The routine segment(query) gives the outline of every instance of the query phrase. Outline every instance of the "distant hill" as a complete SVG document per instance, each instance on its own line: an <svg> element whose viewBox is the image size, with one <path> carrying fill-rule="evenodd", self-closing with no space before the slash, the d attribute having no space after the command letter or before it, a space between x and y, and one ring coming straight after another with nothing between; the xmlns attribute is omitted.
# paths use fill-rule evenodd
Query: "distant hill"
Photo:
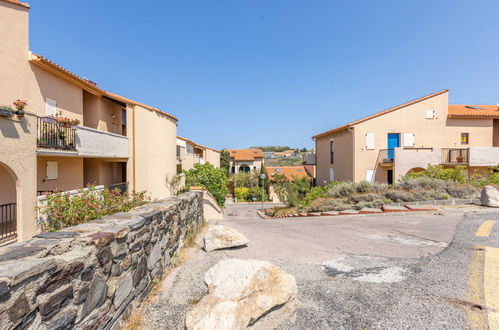
<svg viewBox="0 0 499 330"><path fill-rule="evenodd" d="M260 149L264 151L265 152L281 152L287 150L293 149L294 150L306 151L306 148L291 148L287 146L252 146L251 149Z"/></svg>

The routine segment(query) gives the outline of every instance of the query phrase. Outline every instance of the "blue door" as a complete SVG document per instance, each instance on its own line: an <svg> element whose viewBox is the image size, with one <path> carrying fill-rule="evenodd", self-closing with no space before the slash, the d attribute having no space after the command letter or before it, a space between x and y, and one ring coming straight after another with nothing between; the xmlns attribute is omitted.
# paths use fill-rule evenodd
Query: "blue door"
<svg viewBox="0 0 499 330"><path fill-rule="evenodd" d="M388 158L389 160L393 160L394 158L394 148L399 147L400 147L400 134L398 133L389 133L388 136Z"/></svg>

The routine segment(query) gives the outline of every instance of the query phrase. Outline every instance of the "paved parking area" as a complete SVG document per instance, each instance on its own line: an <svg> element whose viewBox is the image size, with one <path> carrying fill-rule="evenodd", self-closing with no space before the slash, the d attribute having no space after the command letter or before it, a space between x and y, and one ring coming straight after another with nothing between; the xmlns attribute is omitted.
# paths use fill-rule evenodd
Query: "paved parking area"
<svg viewBox="0 0 499 330"><path fill-rule="evenodd" d="M263 220L255 213L259 205L228 204L222 223L236 229L248 237L250 242L247 247L206 253L197 247L189 250L185 263L164 280L157 295L142 308L146 328L183 329L185 313L208 291L202 280L205 272L222 258L232 257L268 260L283 268L296 278L299 290L297 302L269 314L253 325L253 329L479 329L494 328L494 320L498 320L499 287L494 280L499 268L495 259L499 260L499 228L489 224L499 217L499 212L465 214L458 210L443 215L425 214L356 217L349 216L292 218ZM488 235L476 236L480 230ZM490 227L482 229L485 222Z"/></svg>

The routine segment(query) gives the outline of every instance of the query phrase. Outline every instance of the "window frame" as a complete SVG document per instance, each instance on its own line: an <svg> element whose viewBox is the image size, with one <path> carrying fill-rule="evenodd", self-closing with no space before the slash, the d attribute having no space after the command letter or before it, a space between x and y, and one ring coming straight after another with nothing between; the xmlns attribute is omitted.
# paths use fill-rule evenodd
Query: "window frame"
<svg viewBox="0 0 499 330"><path fill-rule="evenodd" d="M329 142L330 161L330 164L334 164L334 141L332 138Z"/></svg>

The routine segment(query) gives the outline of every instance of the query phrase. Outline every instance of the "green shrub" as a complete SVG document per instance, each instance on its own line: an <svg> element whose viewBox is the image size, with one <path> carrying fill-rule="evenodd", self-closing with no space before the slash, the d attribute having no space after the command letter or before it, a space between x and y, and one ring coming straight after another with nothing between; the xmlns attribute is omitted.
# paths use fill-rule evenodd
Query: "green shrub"
<svg viewBox="0 0 499 330"><path fill-rule="evenodd" d="M239 200L248 200L250 197L250 188L244 187L238 187L234 189L235 197Z"/></svg>
<svg viewBox="0 0 499 330"><path fill-rule="evenodd" d="M302 202L302 206L306 206L310 205L311 202L319 198L322 198L327 197L327 193L326 188L319 186L315 186L317 187L312 187L308 193L304 198Z"/></svg>
<svg viewBox="0 0 499 330"><path fill-rule="evenodd" d="M223 207L225 202L225 199L228 193L227 185L228 179L224 169L214 167L213 165L208 163L204 164L195 164L193 168L185 172L186 187L188 188L194 186L201 186L207 189L215 198L218 204Z"/></svg>
<svg viewBox="0 0 499 330"><path fill-rule="evenodd" d="M383 196L387 199L397 203L402 202L408 202L417 201L417 198L412 192L404 190L398 189L391 189L385 192L384 192Z"/></svg>
<svg viewBox="0 0 499 330"><path fill-rule="evenodd" d="M347 199L339 198L333 198L327 197L329 198L320 198L313 201L306 209L309 212L323 212L336 210L338 211L352 208L352 204L348 203Z"/></svg>
<svg viewBox="0 0 499 330"><path fill-rule="evenodd" d="M122 194L116 189L111 191L107 189L96 191L93 186L86 190L82 190L76 195L72 195L62 192L48 193L46 196L46 206L38 209L46 218L46 222L42 224L42 231L56 231L68 227L73 226L99 218L106 215L111 215L120 212L126 212L133 208L144 204L150 201L150 199L145 192L126 194Z"/></svg>
<svg viewBox="0 0 499 330"><path fill-rule="evenodd" d="M239 172L235 174L231 177L231 181L233 182L235 187L245 187L250 188L259 186L259 173L255 171L252 171L248 172Z"/></svg>
<svg viewBox="0 0 499 330"><path fill-rule="evenodd" d="M466 178L465 171L466 167L461 165L450 168L445 168L441 165L430 165L425 171L409 173L406 177L411 178L427 177L446 181L450 181L449 180L461 183L466 183Z"/></svg>

